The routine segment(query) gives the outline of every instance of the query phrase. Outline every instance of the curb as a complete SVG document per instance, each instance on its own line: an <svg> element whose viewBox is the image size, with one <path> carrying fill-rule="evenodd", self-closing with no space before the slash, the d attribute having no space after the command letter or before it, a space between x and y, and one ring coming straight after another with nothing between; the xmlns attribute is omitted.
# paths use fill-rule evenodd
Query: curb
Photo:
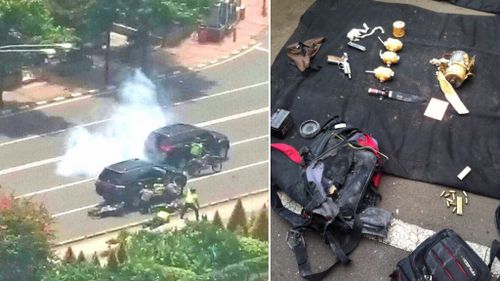
<svg viewBox="0 0 500 281"><path fill-rule="evenodd" d="M88 235L81 236L76 238L70 239L56 243L53 246L54 248L59 247L66 246L74 243L83 241L117 232L130 228L139 226L146 222L147 222L151 219L149 218L140 221L113 228L103 231L98 232ZM260 194L266 192L268 192L268 188L263 188L265 189L261 189L246 193L233 197L213 202L200 206L200 210L217 205L240 199L254 195Z"/></svg>
<svg viewBox="0 0 500 281"><path fill-rule="evenodd" d="M72 99L79 98L85 96L98 95L102 95L114 93L117 89L117 86L113 85L104 90L92 89L85 92L76 92L69 95L56 97L51 99L42 101L34 102L13 108L5 109L0 111L0 117L5 117L16 114L36 109L37 107ZM239 48L233 51L229 54L221 57L217 59L213 59L205 63L201 63L193 67L187 67L188 71L198 72L211 65L222 62L229 59L234 56L238 55L243 52L253 47L259 43L253 38L250 43ZM183 74L183 72L179 70L174 70L170 75L164 74L157 75L155 79L156 81L160 81L165 79L170 78Z"/></svg>
<svg viewBox="0 0 500 281"><path fill-rule="evenodd" d="M37 107L59 102L66 100L69 100L86 96L95 95L99 94L100 95L113 93L117 87L115 86L110 86L105 90L101 91L96 89L92 89L85 92L78 92L72 93L68 95L63 96L59 96L51 99L35 102L34 102L13 108L5 109L0 111L0 117L4 117L10 115L32 110L37 108Z"/></svg>
<svg viewBox="0 0 500 281"><path fill-rule="evenodd" d="M221 57L220 58L211 60L203 63L197 64L198 65L192 67L188 67L189 70L197 72L209 66L229 59L234 56L238 55L244 51L245 51L253 47L259 43L254 39L252 39L250 43L248 45L244 45L237 49L232 51L228 54Z"/></svg>

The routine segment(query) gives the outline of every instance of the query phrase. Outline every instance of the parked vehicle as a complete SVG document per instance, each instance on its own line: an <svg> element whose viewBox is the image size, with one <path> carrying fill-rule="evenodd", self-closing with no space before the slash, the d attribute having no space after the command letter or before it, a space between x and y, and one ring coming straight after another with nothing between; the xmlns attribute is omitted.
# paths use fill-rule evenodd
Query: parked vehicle
<svg viewBox="0 0 500 281"><path fill-rule="evenodd" d="M221 168L222 162L227 159L230 143L227 137L217 132L200 128L192 125L184 124L175 124L160 128L150 133L145 143L144 151L146 156L153 162L165 164L187 172L191 175L196 175L196 171L209 165L214 168L212 172L218 172Z"/></svg>
<svg viewBox="0 0 500 281"><path fill-rule="evenodd" d="M158 202L167 203L180 197L187 182L186 176L181 172L174 168L164 164L157 164L138 159L129 159L106 167L101 173L95 183L96 193L103 197L105 204L114 205L124 202L124 207L130 209L138 209L141 199L141 190L145 188L152 189L155 183L162 183L166 185L174 182L177 189L175 194L161 194L152 198L152 204Z"/></svg>

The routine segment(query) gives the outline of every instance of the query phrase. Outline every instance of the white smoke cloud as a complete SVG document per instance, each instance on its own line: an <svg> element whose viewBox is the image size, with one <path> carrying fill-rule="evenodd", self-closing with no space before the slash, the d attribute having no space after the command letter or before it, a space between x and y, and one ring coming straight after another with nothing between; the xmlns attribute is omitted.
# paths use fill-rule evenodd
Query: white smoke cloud
<svg viewBox="0 0 500 281"><path fill-rule="evenodd" d="M144 142L151 131L166 124L168 119L158 103L155 86L144 74L137 70L131 78L124 83L119 92L119 104L112 108L111 121L107 122L105 126L96 131L91 131L84 128L78 128L71 133L66 144L66 153L58 164L56 173L63 176L96 176L105 166L132 158L144 158L143 151Z"/></svg>

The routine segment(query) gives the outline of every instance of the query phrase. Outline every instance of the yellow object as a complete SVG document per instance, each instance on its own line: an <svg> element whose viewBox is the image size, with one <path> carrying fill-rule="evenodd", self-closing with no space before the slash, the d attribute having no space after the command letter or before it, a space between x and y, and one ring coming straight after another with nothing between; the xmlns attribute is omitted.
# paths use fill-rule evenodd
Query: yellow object
<svg viewBox="0 0 500 281"><path fill-rule="evenodd" d="M203 145L200 143L193 143L191 146L190 152L192 155L199 156L202 154L203 149Z"/></svg>
<svg viewBox="0 0 500 281"><path fill-rule="evenodd" d="M195 204L198 198L197 194L190 191L192 190L188 189L187 194L185 199L185 203L188 204Z"/></svg>
<svg viewBox="0 0 500 281"><path fill-rule="evenodd" d="M388 66L398 63L400 58L397 54L397 53L391 51L387 51L383 53L382 54L382 51L379 52L381 60Z"/></svg>
<svg viewBox="0 0 500 281"><path fill-rule="evenodd" d="M375 77L381 82L383 82L391 79L394 75L394 71L388 67L380 66L378 67L372 71L366 71L364 72L370 73L374 73Z"/></svg>
<svg viewBox="0 0 500 281"><path fill-rule="evenodd" d="M169 221L171 216L168 212L165 211L161 211L157 213L156 216L166 222L168 222Z"/></svg>
<svg viewBox="0 0 500 281"><path fill-rule="evenodd" d="M442 72L441 71L437 71L436 73L438 81L439 81L440 87L446 98L457 112L459 114L468 114L469 112L468 110L462 102L452 86L446 79Z"/></svg>
<svg viewBox="0 0 500 281"><path fill-rule="evenodd" d="M382 43L388 51L396 52L401 50L403 46L403 44L400 40L392 38L389 38L385 41L381 41L383 40L379 37L378 38Z"/></svg>
<svg viewBox="0 0 500 281"><path fill-rule="evenodd" d="M474 66L475 60L475 56L471 57L464 51L460 50L456 50L451 53L449 60L445 58L437 59L435 58L430 61L430 63L438 67L438 71L442 72L447 81L455 88L461 87L461 85L472 73L471 71Z"/></svg>
<svg viewBox="0 0 500 281"><path fill-rule="evenodd" d="M393 29L392 33L394 37L399 38L404 37L405 35L405 23L402 21L395 21L393 24Z"/></svg>

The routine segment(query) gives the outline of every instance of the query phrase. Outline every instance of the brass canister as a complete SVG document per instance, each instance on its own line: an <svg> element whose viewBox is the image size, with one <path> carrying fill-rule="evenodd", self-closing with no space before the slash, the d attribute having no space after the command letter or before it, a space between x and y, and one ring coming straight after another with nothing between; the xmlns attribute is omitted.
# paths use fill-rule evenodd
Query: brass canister
<svg viewBox="0 0 500 281"><path fill-rule="evenodd" d="M449 60L447 68L445 72L445 77L450 83L454 88L458 88L463 82L469 74L470 68L472 68L473 62L471 63L469 56L466 52L459 50L457 51L453 51Z"/></svg>
<svg viewBox="0 0 500 281"><path fill-rule="evenodd" d="M405 35L405 22L401 21L395 21L393 24L393 29L392 33L394 37L399 38L404 37Z"/></svg>

